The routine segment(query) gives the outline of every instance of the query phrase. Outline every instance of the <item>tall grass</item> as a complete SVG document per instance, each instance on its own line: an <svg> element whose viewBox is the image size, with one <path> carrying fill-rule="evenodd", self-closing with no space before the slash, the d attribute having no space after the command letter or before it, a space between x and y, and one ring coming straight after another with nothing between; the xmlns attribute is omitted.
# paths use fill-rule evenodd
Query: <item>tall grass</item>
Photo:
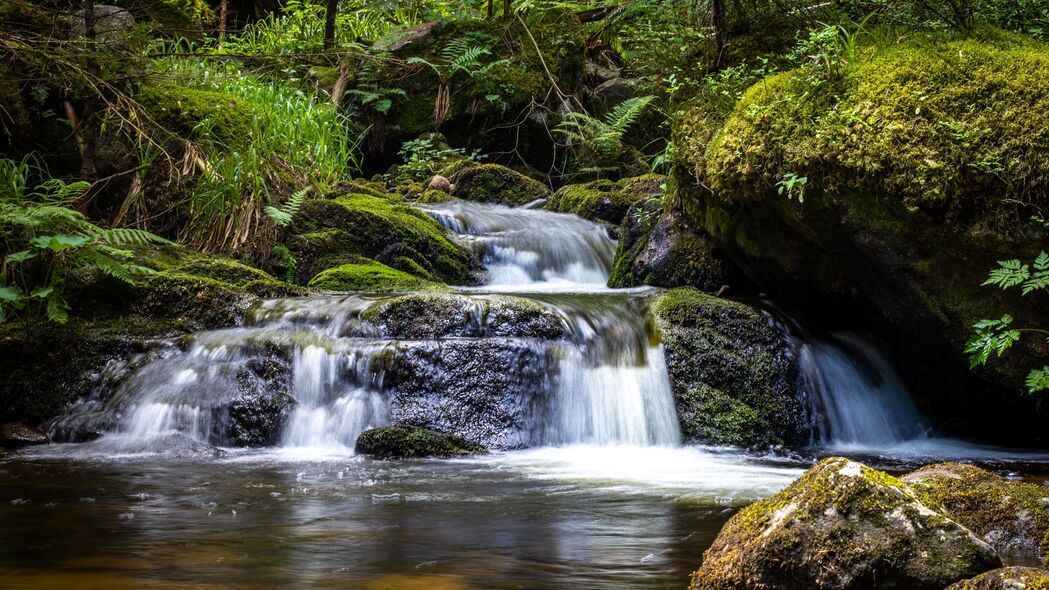
<svg viewBox="0 0 1049 590"><path fill-rule="evenodd" d="M350 121L329 102L307 94L289 82L246 74L231 65L200 57L163 60L157 63L162 75L171 77L183 86L227 93L245 125L222 141L212 131L213 121L207 117L195 127L187 158L198 172L188 203L189 221L178 238L206 250L236 250L249 242L265 222L263 207L280 204L283 198L307 184L324 188L352 176L359 168L359 133Z"/></svg>

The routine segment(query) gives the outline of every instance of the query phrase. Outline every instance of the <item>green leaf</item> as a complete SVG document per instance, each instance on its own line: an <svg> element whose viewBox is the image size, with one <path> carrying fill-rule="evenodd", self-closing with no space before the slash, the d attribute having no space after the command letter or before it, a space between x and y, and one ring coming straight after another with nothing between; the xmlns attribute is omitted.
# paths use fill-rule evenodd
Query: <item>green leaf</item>
<svg viewBox="0 0 1049 590"><path fill-rule="evenodd" d="M82 236L65 234L59 234L52 236L39 236L33 239L31 243L40 249L49 249L54 252L58 252L72 248L78 248L83 246L90 242L90 238Z"/></svg>
<svg viewBox="0 0 1049 590"><path fill-rule="evenodd" d="M8 286L6 287L0 287L0 303L14 303L20 301L23 297L23 293L21 289L16 286Z"/></svg>
<svg viewBox="0 0 1049 590"><path fill-rule="evenodd" d="M1049 366L1045 366L1039 369L1035 369L1031 370L1026 379L1026 385L1030 393L1034 393L1040 391L1049 390Z"/></svg>
<svg viewBox="0 0 1049 590"><path fill-rule="evenodd" d="M5 261L8 263L17 263L24 262L37 256L37 252L30 250L26 250L10 254L5 257Z"/></svg>
<svg viewBox="0 0 1049 590"><path fill-rule="evenodd" d="M32 298L46 299L54 290L54 287L37 287L31 291L29 296Z"/></svg>

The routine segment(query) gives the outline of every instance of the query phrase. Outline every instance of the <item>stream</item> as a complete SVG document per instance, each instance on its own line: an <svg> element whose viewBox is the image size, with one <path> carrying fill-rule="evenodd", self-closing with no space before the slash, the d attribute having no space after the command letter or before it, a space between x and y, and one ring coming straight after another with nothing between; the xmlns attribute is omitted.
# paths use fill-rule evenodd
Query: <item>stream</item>
<svg viewBox="0 0 1049 590"><path fill-rule="evenodd" d="M151 350L108 366L104 387L71 406L48 427L59 443L0 456L0 588L244 588L682 588L724 522L740 507L779 491L823 453L848 452L892 469L939 458L970 459L1012 469L1019 475L1037 474L1049 457L936 438L882 352L855 335L793 336L816 416L810 453L754 455L736 449L683 446L661 345L646 310L655 289L612 290L605 286L616 246L603 227L571 215L455 201L423 208L477 252L488 272L485 285L449 292L460 322L435 339L381 318L392 296L353 294L266 301L251 311L245 325L158 343ZM353 455L353 442L363 430L395 422L419 422L477 433L495 451L465 459L380 461ZM508 293L555 319L560 338L517 333L497 307ZM292 400L280 431L267 433L261 412L231 426L244 399L275 405L266 389L280 380ZM235 441L271 435L264 448L236 448ZM420 315L420 325L439 321Z"/></svg>

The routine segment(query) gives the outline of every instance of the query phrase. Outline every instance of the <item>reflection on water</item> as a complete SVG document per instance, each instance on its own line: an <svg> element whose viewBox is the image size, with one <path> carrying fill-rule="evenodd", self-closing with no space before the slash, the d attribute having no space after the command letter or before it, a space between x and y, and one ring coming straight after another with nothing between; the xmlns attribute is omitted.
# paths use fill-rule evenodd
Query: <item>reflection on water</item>
<svg viewBox="0 0 1049 590"><path fill-rule="evenodd" d="M46 456L13 455L0 462L0 583L3 588L379 588L681 588L726 519L741 505L777 490L801 471L700 450L575 447L527 451L459 461L380 462L351 456L304 462L277 450L271 455L248 454L219 460L180 460L153 455L119 460L86 457L79 451L62 458L63 447L52 447Z"/></svg>

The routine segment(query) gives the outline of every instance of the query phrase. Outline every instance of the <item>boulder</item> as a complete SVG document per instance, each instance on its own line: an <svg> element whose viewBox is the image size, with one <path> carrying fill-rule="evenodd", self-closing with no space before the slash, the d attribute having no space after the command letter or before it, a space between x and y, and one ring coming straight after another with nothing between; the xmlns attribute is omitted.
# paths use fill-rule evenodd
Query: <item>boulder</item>
<svg viewBox="0 0 1049 590"><path fill-rule="evenodd" d="M662 197L665 178L659 175L651 174L642 176L629 178L614 182L606 180L565 186L556 191L544 206L548 210L574 214L593 221L604 222L618 226L632 206L640 202L656 197Z"/></svg>
<svg viewBox="0 0 1049 590"><path fill-rule="evenodd" d="M763 501L748 506L732 517L705 554L700 569L693 574L691 590L798 589L854 590L871 589L943 590L945 586L1000 566L1001 560L989 545L944 513L935 502L896 478L845 458L836 457L823 460L782 491Z"/></svg>
<svg viewBox="0 0 1049 590"><path fill-rule="evenodd" d="M944 590L1049 590L1049 571L1042 569L1026 567L1007 567L990 571L971 579L958 582L950 586Z"/></svg>
<svg viewBox="0 0 1049 590"><path fill-rule="evenodd" d="M649 199L631 208L623 221L616 253L608 284L614 287L629 287L645 285L663 287L691 286L708 291L718 291L724 279L724 265L713 244L706 236L691 225L683 213L674 209L665 212L659 199Z"/></svg>
<svg viewBox="0 0 1049 590"><path fill-rule="evenodd" d="M236 390L228 403L216 409L217 421L223 430L219 440L225 445L240 447L274 446L278 443L284 426L297 401L290 395L291 375L287 364L276 358L263 357L250 360L235 376Z"/></svg>
<svg viewBox="0 0 1049 590"><path fill-rule="evenodd" d="M491 449L513 449L528 446L537 410L546 402L544 394L554 371L544 351L528 342L515 339L487 338L403 343L392 346L383 362L385 387L393 393L392 420L395 424L418 427L446 433Z"/></svg>
<svg viewBox="0 0 1049 590"><path fill-rule="evenodd" d="M425 189L428 191L438 191L446 193L452 193L455 187L451 184L449 180L443 176L439 175L434 175L426 184Z"/></svg>
<svg viewBox="0 0 1049 590"><path fill-rule="evenodd" d="M362 258L353 258L354 262L344 264L321 271L309 281L308 287L333 291L349 291L383 293L413 291L421 289L439 287L440 285L374 261Z"/></svg>
<svg viewBox="0 0 1049 590"><path fill-rule="evenodd" d="M652 305L652 311L663 341L667 365L683 437L685 441L753 447L807 442L811 417L798 392L798 371L794 352L786 336L757 311L741 303L718 298L693 289L679 288L661 295Z"/></svg>
<svg viewBox="0 0 1049 590"><path fill-rule="evenodd" d="M18 422L10 422L0 425L0 447L7 448L13 448L25 446L48 444L50 440L47 434L41 430Z"/></svg>
<svg viewBox="0 0 1049 590"><path fill-rule="evenodd" d="M442 173L454 186L452 194L456 197L466 200L515 206L525 205L534 201L550 197L551 193L547 186L518 172L496 164L479 164L465 160L452 165Z"/></svg>
<svg viewBox="0 0 1049 590"><path fill-rule="evenodd" d="M471 443L462 438L421 428L401 426L388 426L367 430L360 434L355 444L355 453L386 459L395 458L443 457L471 455L486 452L483 447Z"/></svg>
<svg viewBox="0 0 1049 590"><path fill-rule="evenodd" d="M954 432L993 436L1003 443L1046 445L1049 431L1049 400L1025 394L1024 379L1034 360L1049 355L1045 338L1032 338L973 374L963 352L976 320L1009 313L1031 326L1049 325L1049 307L1034 298L981 285L998 260L1018 258L1028 262L1049 246L1044 228L1029 219L1049 205L1049 62L1049 50L1026 37L989 29L977 34L923 33L822 79L807 68L776 74L753 85L728 114L713 114L699 101L676 123L675 144L689 169L678 171L691 223L711 236L719 249L760 290L805 308L814 315L865 327L893 345L904 377L920 393L919 408L936 422L953 424Z"/></svg>
<svg viewBox="0 0 1049 590"><path fill-rule="evenodd" d="M1037 559L1049 566L1049 487L1014 481L975 466L956 463L941 463L923 467L902 477L904 481L923 491L940 503L953 518L979 535L1005 557L1028 560Z"/></svg>
<svg viewBox="0 0 1049 590"><path fill-rule="evenodd" d="M529 299L511 296L466 296L448 293L425 293L399 296L374 305L364 312L363 318L377 326L382 337L398 339L427 339L457 337L508 337L554 339L565 337L565 324L555 311Z"/></svg>

